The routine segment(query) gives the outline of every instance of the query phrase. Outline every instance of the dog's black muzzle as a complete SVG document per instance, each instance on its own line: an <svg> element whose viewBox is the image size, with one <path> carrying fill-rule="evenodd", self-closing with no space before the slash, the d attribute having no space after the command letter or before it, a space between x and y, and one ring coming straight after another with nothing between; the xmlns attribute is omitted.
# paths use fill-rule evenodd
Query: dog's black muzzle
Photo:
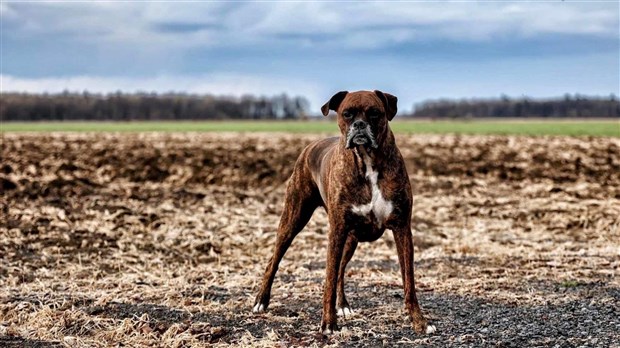
<svg viewBox="0 0 620 348"><path fill-rule="evenodd" d="M370 127L370 126L367 122L360 120L355 120L351 125L347 134L346 144L346 148L349 149L359 146L369 146L377 149L378 145Z"/></svg>

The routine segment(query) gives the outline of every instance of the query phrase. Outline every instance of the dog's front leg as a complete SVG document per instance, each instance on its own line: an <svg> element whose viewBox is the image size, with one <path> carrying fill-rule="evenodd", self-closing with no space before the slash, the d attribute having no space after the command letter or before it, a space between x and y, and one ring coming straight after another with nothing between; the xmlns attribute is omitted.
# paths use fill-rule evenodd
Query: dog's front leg
<svg viewBox="0 0 620 348"><path fill-rule="evenodd" d="M415 331L421 334L434 332L436 330L434 326L428 324L421 311L417 298L415 289L413 247L411 229L409 225L400 228L394 229L393 232L395 242L397 249L404 289L405 305L412 322Z"/></svg>
<svg viewBox="0 0 620 348"><path fill-rule="evenodd" d="M338 276L337 304L337 315L345 317L354 314L346 298L344 290L344 281L346 269L347 264L351 259L356 249L358 242L357 238L355 237L354 233L350 232L347 237L344 248L339 271Z"/></svg>
<svg viewBox="0 0 620 348"><path fill-rule="evenodd" d="M323 311L321 327L321 333L326 334L332 334L337 328L337 320L336 307L338 275L344 247L347 236L345 229L338 224L331 224L329 236L326 269L326 277L324 286L323 303Z"/></svg>

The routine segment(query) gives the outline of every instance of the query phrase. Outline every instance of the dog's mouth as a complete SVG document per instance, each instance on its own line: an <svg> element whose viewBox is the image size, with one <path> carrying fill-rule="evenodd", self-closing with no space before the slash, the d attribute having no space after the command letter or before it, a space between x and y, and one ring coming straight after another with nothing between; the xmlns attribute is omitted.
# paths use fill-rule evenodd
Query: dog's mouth
<svg viewBox="0 0 620 348"><path fill-rule="evenodd" d="M346 144L346 149L351 149L360 146L370 147L373 148L377 148L378 146L370 128L371 127L367 127L363 129L350 129L347 135Z"/></svg>

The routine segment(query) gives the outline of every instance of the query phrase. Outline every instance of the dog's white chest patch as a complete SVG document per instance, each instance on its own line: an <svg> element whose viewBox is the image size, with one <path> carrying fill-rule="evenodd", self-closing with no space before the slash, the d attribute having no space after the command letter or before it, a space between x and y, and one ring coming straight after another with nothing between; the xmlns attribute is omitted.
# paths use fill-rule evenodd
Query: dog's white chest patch
<svg viewBox="0 0 620 348"><path fill-rule="evenodd" d="M371 200L369 203L360 205L352 205L351 210L354 214L365 216L373 212L379 226L382 226L392 212L393 210L393 206L392 202L385 199L378 185L378 172L372 168L372 162L370 158L366 153L363 156L366 167L366 178L370 181L371 187Z"/></svg>

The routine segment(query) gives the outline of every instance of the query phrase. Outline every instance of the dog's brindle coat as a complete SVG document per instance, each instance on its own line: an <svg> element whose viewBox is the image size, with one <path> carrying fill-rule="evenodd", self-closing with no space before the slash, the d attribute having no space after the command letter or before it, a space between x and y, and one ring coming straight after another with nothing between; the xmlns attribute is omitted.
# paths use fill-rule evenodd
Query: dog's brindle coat
<svg viewBox="0 0 620 348"><path fill-rule="evenodd" d="M336 329L337 313L347 315L352 313L344 293L344 277L346 265L354 254L358 242L370 242L379 239L387 228L392 230L397 250L404 287L406 308L411 318L414 330L418 333L433 332L435 327L428 326L416 298L414 275L412 235L410 225L412 206L412 192L404 162L388 123L397 113L397 98L381 91L362 91L350 93L343 91L336 94L321 108L326 117L330 109L338 113L338 123L342 136L314 142L304 149L297 161L286 189L285 203L278 230L274 253L266 269L253 311L262 313L269 305L271 288L280 261L293 240L307 223L318 206L323 206L327 211L330 226L323 300L323 314L320 332L327 334Z"/></svg>

